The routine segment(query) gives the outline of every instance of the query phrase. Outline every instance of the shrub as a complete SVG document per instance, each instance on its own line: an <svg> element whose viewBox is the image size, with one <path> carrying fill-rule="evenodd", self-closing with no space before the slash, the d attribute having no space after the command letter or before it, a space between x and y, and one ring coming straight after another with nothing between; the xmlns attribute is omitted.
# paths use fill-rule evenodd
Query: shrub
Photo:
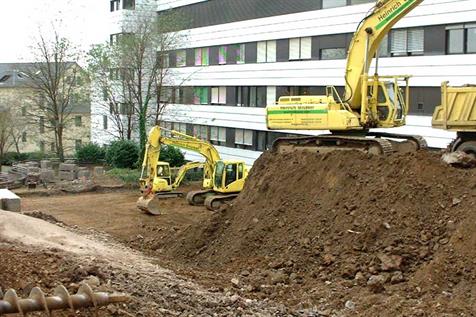
<svg viewBox="0 0 476 317"><path fill-rule="evenodd" d="M104 160L105 158L106 153L103 147L93 143L89 143L82 146L76 150L75 156L78 161L84 163L98 163Z"/></svg>
<svg viewBox="0 0 476 317"><path fill-rule="evenodd" d="M160 154L160 161L164 161L169 163L171 167L176 167L184 165L186 163L184 155L177 147L171 146L162 146Z"/></svg>
<svg viewBox="0 0 476 317"><path fill-rule="evenodd" d="M135 167L138 161L139 153L139 149L137 144L131 141L125 140L119 140L111 143L106 152L106 161L111 167L118 168L131 168Z"/></svg>
<svg viewBox="0 0 476 317"><path fill-rule="evenodd" d="M28 160L28 153L6 152L8 153L4 153L3 157L0 160L1 165L11 165L14 163L22 161Z"/></svg>

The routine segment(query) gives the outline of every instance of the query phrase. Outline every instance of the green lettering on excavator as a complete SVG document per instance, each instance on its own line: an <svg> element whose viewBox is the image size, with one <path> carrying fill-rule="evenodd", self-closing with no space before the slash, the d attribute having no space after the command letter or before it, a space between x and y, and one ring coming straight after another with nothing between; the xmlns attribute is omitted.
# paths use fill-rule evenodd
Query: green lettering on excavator
<svg viewBox="0 0 476 317"><path fill-rule="evenodd" d="M416 0L407 0L406 2L393 12L390 14L385 18L376 26L376 30L378 30L385 26L386 24L402 11L412 4Z"/></svg>

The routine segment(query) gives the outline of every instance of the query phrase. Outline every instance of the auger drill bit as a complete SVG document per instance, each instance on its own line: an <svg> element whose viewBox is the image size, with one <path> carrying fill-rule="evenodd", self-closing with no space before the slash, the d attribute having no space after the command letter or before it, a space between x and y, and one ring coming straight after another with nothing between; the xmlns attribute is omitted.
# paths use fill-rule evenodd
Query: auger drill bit
<svg viewBox="0 0 476 317"><path fill-rule="evenodd" d="M88 284L83 283L76 294L70 295L65 287L61 285L55 288L53 296L45 296L45 294L40 288L36 287L32 289L28 298L24 299L19 298L14 289L7 290L4 294L3 300L0 300L0 315L19 313L23 316L31 312L44 312L49 316L51 316L52 311L69 309L73 312L80 308L99 307L114 303L125 302L129 300L129 296L118 294L110 294L103 292L94 292Z"/></svg>

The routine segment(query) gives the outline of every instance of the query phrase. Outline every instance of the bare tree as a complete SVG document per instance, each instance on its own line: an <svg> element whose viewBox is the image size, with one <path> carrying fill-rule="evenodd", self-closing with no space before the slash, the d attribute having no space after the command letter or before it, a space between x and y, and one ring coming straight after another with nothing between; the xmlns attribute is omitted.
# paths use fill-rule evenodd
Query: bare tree
<svg viewBox="0 0 476 317"><path fill-rule="evenodd" d="M23 132L26 130L26 120L21 117L21 110L19 104L19 99L12 96L2 96L0 99L0 156L2 156L13 147L17 153L20 153L20 144Z"/></svg>
<svg viewBox="0 0 476 317"><path fill-rule="evenodd" d="M81 68L77 63L81 56L81 52L67 39L55 32L52 40L48 40L41 33L38 40L33 47L35 58L35 62L27 65L22 71L26 74L28 79L26 84L32 91L31 97L32 105L28 112L28 115L32 123L38 124L41 128L52 132L54 140L56 154L62 162L64 158L65 127L74 119L71 115L74 106L84 102L89 98L86 83L87 79Z"/></svg>
<svg viewBox="0 0 476 317"><path fill-rule="evenodd" d="M11 137L11 130L12 122L10 112L7 108L0 107L0 159L3 159L4 154L8 151L13 144Z"/></svg>
<svg viewBox="0 0 476 317"><path fill-rule="evenodd" d="M157 123L166 103L161 102L164 86L171 84L171 73L168 61L168 53L179 46L185 40L181 32L177 32L183 24L183 19L179 13L167 12L157 16L155 9L155 1L143 1L125 18L124 27L125 33L117 42L115 46L118 59L121 65L120 70L121 81L130 97L130 102L137 117L138 130L141 152L143 152L147 139L147 123L153 120L153 124Z"/></svg>

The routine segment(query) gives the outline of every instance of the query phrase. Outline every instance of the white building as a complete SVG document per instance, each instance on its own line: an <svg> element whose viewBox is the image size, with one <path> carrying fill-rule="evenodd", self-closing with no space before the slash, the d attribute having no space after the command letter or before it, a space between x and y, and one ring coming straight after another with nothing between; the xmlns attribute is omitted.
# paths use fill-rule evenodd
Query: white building
<svg viewBox="0 0 476 317"><path fill-rule="evenodd" d="M218 145L223 157L243 158L250 163L278 137L292 134L319 134L327 131L267 131L264 106L284 95L311 94L323 94L326 85L344 86L344 73L346 52L354 31L375 1L357 0L158 0L157 11L180 10L190 23L184 31L189 36L185 46L170 53L170 66L174 68L177 84L184 82L180 88L174 89L174 104L168 108L174 111L163 117L169 127L205 138ZM447 80L454 85L476 83L476 0L426 0L397 24L382 46L379 70L380 75L412 74L410 115L405 126L391 131L424 136L431 147L445 147L455 134L431 128L431 114L440 101L440 84ZM111 7L116 3L120 6L122 1L112 0ZM117 17L117 12L112 12L112 18Z"/></svg>

